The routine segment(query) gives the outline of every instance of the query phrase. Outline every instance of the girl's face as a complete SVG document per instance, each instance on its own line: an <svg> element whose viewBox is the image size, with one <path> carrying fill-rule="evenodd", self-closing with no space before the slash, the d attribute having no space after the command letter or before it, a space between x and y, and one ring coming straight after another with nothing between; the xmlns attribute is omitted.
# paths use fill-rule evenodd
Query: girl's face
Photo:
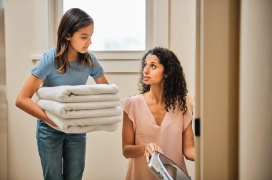
<svg viewBox="0 0 272 180"><path fill-rule="evenodd" d="M164 72L164 67L160 62L157 56L155 55L150 54L146 57L143 72L143 78L144 84L149 85L159 84L163 83L166 76L166 75Z"/></svg>
<svg viewBox="0 0 272 180"><path fill-rule="evenodd" d="M83 53L87 52L88 48L92 43L91 39L92 33L93 35L94 26L95 25L91 24L89 26L82 28L81 28L77 31L70 37L69 37L66 39L70 41L69 51L70 53L77 52Z"/></svg>

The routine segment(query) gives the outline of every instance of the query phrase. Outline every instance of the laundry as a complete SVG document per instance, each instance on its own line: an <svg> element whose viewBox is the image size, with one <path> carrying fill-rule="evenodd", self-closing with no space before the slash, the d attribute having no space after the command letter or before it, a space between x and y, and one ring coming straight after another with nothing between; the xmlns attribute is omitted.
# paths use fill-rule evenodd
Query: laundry
<svg viewBox="0 0 272 180"><path fill-rule="evenodd" d="M96 131L115 131L118 127L119 122L123 120L121 116L122 112L119 102L120 98L118 93L119 91L118 87L114 84L109 85L107 84L95 84L93 85L63 86L49 87L41 87L35 92L39 98L36 103L40 108L44 110L47 115L57 126L53 128L66 133L84 133Z"/></svg>
<svg viewBox="0 0 272 180"><path fill-rule="evenodd" d="M69 126L67 129L63 130L57 127L53 127L54 129L67 133L85 133L97 131L104 131L111 132L115 131L118 127L118 124L120 123L113 123L109 124L95 125L79 126Z"/></svg>
<svg viewBox="0 0 272 180"><path fill-rule="evenodd" d="M119 90L117 86L114 84L109 85L107 84L96 84L94 85L89 85L67 86L45 87L43 87L39 88L36 92L36 94L38 98L43 99L54 100L62 102L77 102L98 101L109 101L120 100L120 98L118 94Z"/></svg>
<svg viewBox="0 0 272 180"><path fill-rule="evenodd" d="M82 102L74 103L76 102L70 103L71 102L65 103L52 100L40 99L39 99L35 102L39 107L45 110L53 113L63 118L75 118L75 117L79 118L90 117L107 116L111 116L120 115L121 111L119 107L119 101L111 101L91 102Z"/></svg>
<svg viewBox="0 0 272 180"><path fill-rule="evenodd" d="M51 120L62 130L67 130L72 126L90 126L107 124L116 123L122 121L122 117L121 115L113 116L92 117L82 118L77 118L65 119L58 116L48 111L45 111L50 120Z"/></svg>
<svg viewBox="0 0 272 180"><path fill-rule="evenodd" d="M49 97L42 95L39 97L42 99L48 99L57 101L62 102L89 102L89 101L93 102L110 101L118 101L120 98L119 94L103 94L103 96L101 95L82 95L80 96L72 94L69 96L64 96L60 97L48 96Z"/></svg>

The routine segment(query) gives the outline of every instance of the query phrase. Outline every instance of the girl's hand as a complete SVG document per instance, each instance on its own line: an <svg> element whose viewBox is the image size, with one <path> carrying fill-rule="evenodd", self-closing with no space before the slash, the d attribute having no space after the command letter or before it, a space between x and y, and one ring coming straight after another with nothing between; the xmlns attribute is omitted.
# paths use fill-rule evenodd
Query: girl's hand
<svg viewBox="0 0 272 180"><path fill-rule="evenodd" d="M147 145L146 146L144 154L145 157L148 164L150 158L154 152L158 152L158 149L160 149L157 144L152 142L153 143L150 143Z"/></svg>
<svg viewBox="0 0 272 180"><path fill-rule="evenodd" d="M49 119L45 121L45 122L49 124L53 127L57 127L57 126L54 122Z"/></svg>
<svg viewBox="0 0 272 180"><path fill-rule="evenodd" d="M50 120L46 114L45 110L43 108L42 110L46 116L46 118L44 120L45 122L53 127L57 127L57 125L51 120Z"/></svg>

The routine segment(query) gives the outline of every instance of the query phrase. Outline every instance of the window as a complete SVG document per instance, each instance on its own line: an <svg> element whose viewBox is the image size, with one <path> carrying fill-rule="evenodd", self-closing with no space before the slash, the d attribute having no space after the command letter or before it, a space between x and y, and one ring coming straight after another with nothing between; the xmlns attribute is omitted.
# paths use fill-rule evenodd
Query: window
<svg viewBox="0 0 272 180"><path fill-rule="evenodd" d="M139 72L139 61L145 52L149 49L155 46L159 46L168 47L168 10L169 0L109 0L107 5L104 5L113 9L113 4L122 3L117 6L127 10L121 14L126 17L120 21L129 28L133 27L135 29L126 29L126 38L123 33L118 35L114 34L112 28L117 29L121 32L119 25L115 27L117 23L113 23L119 19L120 19L120 15L116 17L118 19L109 23L105 23L105 21L113 17L106 9L105 7L95 8L101 10L96 13L102 13L100 16L96 15L91 12L90 14L94 20L95 24L93 39L93 43L91 46L91 50L99 60L106 72ZM56 45L57 39L57 29L64 10L69 9L67 2L76 3L70 6L81 7L83 2L89 3L83 7L91 6L89 4L106 2L106 0L45 0L35 4L36 8L35 16L36 26L35 31L36 37L36 45L31 58L34 61L39 60L43 52ZM117 40L112 40L112 45L102 42L111 39L106 36L112 35L109 37L117 37ZM110 26L111 31L106 33L104 32L103 23ZM133 17L137 13L135 20L126 20L127 17ZM101 29L99 31L99 23L102 23ZM127 8L124 7L124 3L131 8ZM134 21L141 25L134 25ZM134 1L133 8L130 6ZM127 69L121 68L124 65ZM136 29L138 33L133 33ZM117 41L120 45L115 45ZM120 39L126 40L119 42ZM102 21L98 19L102 17ZM85 8L80 7L86 11ZM138 7L136 9L136 3ZM140 13L136 11L142 11ZM133 14L130 16L127 14ZM133 35L132 37L129 33Z"/></svg>
<svg viewBox="0 0 272 180"><path fill-rule="evenodd" d="M94 20L95 24L94 33L92 39L93 43L90 47L90 50L95 51L144 51L146 48L146 4L145 0L90 0L63 0L63 15L69 8L79 8L83 10L89 14Z"/></svg>

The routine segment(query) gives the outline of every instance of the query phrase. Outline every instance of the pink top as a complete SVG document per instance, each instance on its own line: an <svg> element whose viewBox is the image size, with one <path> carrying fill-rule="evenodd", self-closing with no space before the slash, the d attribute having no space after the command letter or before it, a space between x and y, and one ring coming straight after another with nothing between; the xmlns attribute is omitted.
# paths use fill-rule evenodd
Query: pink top
<svg viewBox="0 0 272 180"><path fill-rule="evenodd" d="M153 142L157 143L158 145L168 157L178 165L181 169L187 173L182 148L182 134L192 119L192 114L194 106L192 99L190 97L186 97L187 109L186 115L183 115L183 112L178 110L177 107L173 113L172 108L166 113L161 125L158 126L152 114L149 109L147 104L142 94L133 96L121 100L121 103L125 112L129 115L128 116L133 123L133 125L135 136L135 145L146 144ZM128 164L128 169L126 179L129 180L156 180L156 178L150 171L147 167L147 163L144 156L136 158L130 158Z"/></svg>

